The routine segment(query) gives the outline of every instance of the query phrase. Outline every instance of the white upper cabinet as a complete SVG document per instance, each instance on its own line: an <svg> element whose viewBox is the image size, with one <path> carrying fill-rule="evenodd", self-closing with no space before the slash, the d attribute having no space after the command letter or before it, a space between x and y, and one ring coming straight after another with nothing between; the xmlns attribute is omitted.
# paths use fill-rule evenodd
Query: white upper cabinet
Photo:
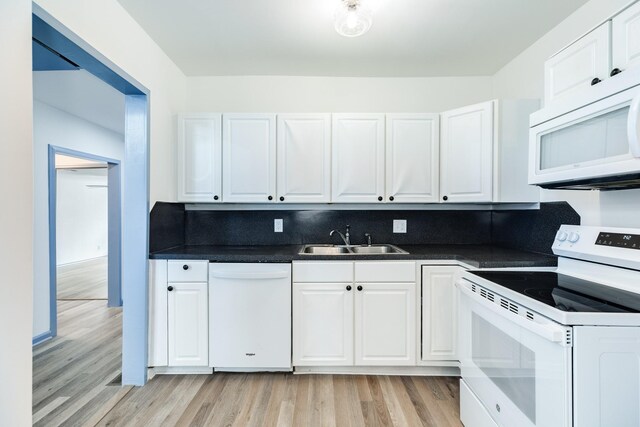
<svg viewBox="0 0 640 427"><path fill-rule="evenodd" d="M439 178L439 116L435 114L387 114L386 122L386 201L400 203L429 203L438 202Z"/></svg>
<svg viewBox="0 0 640 427"><path fill-rule="evenodd" d="M278 201L286 203L325 203L330 201L331 193L331 118L330 114L279 114L277 122L277 190Z"/></svg>
<svg viewBox="0 0 640 427"><path fill-rule="evenodd" d="M332 166L332 201L350 203L376 203L384 200L384 170L385 114L334 114L332 118L332 141L333 145Z"/></svg>
<svg viewBox="0 0 640 427"><path fill-rule="evenodd" d="M203 114L183 114L178 117L178 163L177 167L178 177L178 201L185 202L221 202L222 188L222 175L221 114L201 113Z"/></svg>
<svg viewBox="0 0 640 427"><path fill-rule="evenodd" d="M608 77L611 69L611 21L607 21L566 48L545 62L545 102L551 102L587 90L591 86Z"/></svg>
<svg viewBox="0 0 640 427"><path fill-rule="evenodd" d="M612 73L626 70L640 64L640 3L636 3L612 19L612 54L613 58L612 65Z"/></svg>
<svg viewBox="0 0 640 427"><path fill-rule="evenodd" d="M262 203L275 202L276 198L276 114L224 114L223 119L223 198L225 202L245 202Z"/></svg>
<svg viewBox="0 0 640 427"><path fill-rule="evenodd" d="M491 101L441 113L441 142L440 146L441 156L440 194L443 202L492 202L493 164L493 110L494 102Z"/></svg>

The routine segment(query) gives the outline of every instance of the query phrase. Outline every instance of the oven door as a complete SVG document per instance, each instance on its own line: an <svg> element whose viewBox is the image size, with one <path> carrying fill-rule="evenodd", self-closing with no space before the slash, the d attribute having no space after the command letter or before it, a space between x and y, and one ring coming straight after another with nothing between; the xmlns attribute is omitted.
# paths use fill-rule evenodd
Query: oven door
<svg viewBox="0 0 640 427"><path fill-rule="evenodd" d="M572 421L571 398L571 329L551 321L462 278L457 284L460 295L459 327L461 372L463 380L489 413L497 424L505 426L570 426ZM468 427L473 427L473 420L463 420Z"/></svg>
<svg viewBox="0 0 640 427"><path fill-rule="evenodd" d="M541 185L627 175L640 173L640 145L638 125L639 121L640 91L639 87L635 87L531 127L529 149L529 184Z"/></svg>

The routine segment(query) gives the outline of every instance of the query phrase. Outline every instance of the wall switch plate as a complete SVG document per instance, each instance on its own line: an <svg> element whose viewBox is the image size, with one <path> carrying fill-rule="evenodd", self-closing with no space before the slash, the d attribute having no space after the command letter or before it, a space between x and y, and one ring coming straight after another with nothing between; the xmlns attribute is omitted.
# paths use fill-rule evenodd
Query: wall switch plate
<svg viewBox="0 0 640 427"><path fill-rule="evenodd" d="M274 232L278 233L282 233L283 231L283 219L274 219Z"/></svg>
<svg viewBox="0 0 640 427"><path fill-rule="evenodd" d="M405 220L393 220L393 233L406 233L407 231L407 221Z"/></svg>

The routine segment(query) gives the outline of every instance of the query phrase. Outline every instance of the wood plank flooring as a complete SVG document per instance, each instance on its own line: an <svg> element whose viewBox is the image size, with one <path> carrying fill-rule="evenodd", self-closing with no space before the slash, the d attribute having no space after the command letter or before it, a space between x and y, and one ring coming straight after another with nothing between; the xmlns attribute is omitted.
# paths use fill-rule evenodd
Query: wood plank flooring
<svg viewBox="0 0 640 427"><path fill-rule="evenodd" d="M33 409L34 426L47 426L279 426L460 426L458 378L449 377L367 376L219 373L211 375L158 375L143 387L124 387L108 384L120 374L122 309L108 308L105 301L94 301L59 301L59 337L34 348Z"/></svg>
<svg viewBox="0 0 640 427"><path fill-rule="evenodd" d="M93 425L99 421L114 404L132 387L106 386L121 373L121 360L122 308L107 308L107 302L103 300L93 301L58 301L58 336L34 348L33 353L33 425L44 426L71 425Z"/></svg>
<svg viewBox="0 0 640 427"><path fill-rule="evenodd" d="M108 295L107 278L107 257L102 257L76 263L63 265L57 267L57 299L62 300L107 299Z"/></svg>
<svg viewBox="0 0 640 427"><path fill-rule="evenodd" d="M145 387L132 389L106 415L97 425L102 426L344 426L460 426L458 406L458 379L449 377L356 376L334 375L301 375L270 373L252 374L216 373L212 375L164 375L153 378Z"/></svg>

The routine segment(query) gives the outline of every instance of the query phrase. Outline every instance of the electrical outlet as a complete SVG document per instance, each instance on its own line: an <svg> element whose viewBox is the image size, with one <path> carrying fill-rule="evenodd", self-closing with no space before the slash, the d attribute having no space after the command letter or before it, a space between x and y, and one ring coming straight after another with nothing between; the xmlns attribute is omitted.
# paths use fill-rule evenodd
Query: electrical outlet
<svg viewBox="0 0 640 427"><path fill-rule="evenodd" d="M278 233L282 233L283 231L283 219L274 219L274 232Z"/></svg>
<svg viewBox="0 0 640 427"><path fill-rule="evenodd" d="M407 221L405 220L393 220L393 233L406 233L407 231Z"/></svg>

